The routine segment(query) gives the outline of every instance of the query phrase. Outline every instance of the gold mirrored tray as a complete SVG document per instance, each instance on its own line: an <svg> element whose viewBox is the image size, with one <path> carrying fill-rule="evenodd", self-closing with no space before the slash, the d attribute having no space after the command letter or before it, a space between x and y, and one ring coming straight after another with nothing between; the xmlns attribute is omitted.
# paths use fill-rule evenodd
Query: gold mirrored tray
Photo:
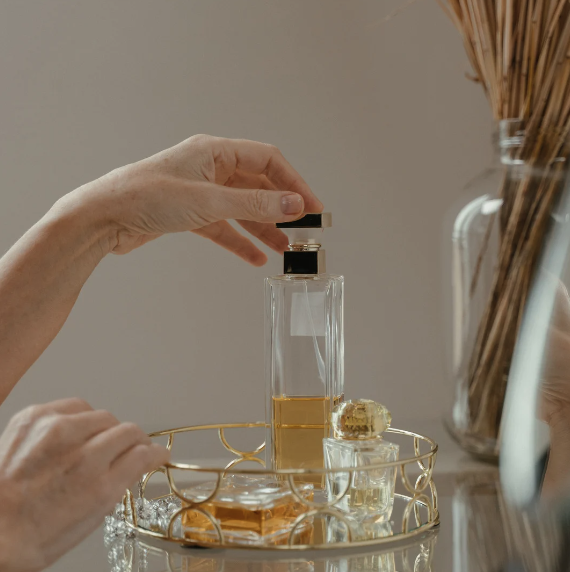
<svg viewBox="0 0 570 572"><path fill-rule="evenodd" d="M179 442L195 439L207 432L217 434L221 452L230 457L218 466L173 462L144 476L139 484L137 493L128 490L123 500L123 516L127 527L141 535L189 546L267 550L300 550L360 547L400 541L423 534L439 525L437 495L433 474L438 446L432 439L410 431L392 428L387 430L390 440L400 443L401 458L393 462L338 469L296 469L272 471L265 468L263 458L264 444L246 449L240 443L251 442L251 434L256 436L267 427L264 423L229 423L192 426L162 431L149 435L156 440L165 439L174 459ZM393 468L397 474L397 487L390 521L380 522L370 519L359 519L342 509L343 499L348 495L353 472L371 472L377 473ZM278 534L258 533L270 529L274 519L283 516L276 508L252 509L246 494L244 503L232 505L232 515L214 508L214 502L225 489L226 484L266 478L277 482L289 500L288 511ZM325 489L318 486L308 496L304 484L307 480L324 483L330 474L345 473L347 486L332 498L328 498ZM162 477L164 489L160 494L148 494L148 483ZM291 516L290 506L297 511ZM184 459L192 453L183 452Z"/></svg>

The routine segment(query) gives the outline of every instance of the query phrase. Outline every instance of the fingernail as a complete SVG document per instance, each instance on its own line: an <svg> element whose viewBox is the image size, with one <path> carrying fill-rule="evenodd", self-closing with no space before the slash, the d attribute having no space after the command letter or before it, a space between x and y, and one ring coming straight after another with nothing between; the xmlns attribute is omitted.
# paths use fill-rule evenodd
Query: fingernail
<svg viewBox="0 0 570 572"><path fill-rule="evenodd" d="M287 215L291 215L301 213L303 209L303 200L301 196L297 194L289 194L282 197L281 202L281 209L283 214Z"/></svg>

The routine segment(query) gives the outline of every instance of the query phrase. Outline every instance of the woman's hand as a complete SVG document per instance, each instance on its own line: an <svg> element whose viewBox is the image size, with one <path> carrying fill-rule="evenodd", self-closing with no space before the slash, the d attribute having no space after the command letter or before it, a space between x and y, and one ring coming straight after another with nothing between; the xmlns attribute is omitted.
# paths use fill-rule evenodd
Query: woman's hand
<svg viewBox="0 0 570 572"><path fill-rule="evenodd" d="M206 237L255 265L263 265L267 259L264 253L228 223L228 219L236 219L244 229L279 252L286 250L286 237L271 223L294 220L307 212L321 212L322 205L299 175L275 147L245 140L231 140L199 135L142 161L120 168L67 194L3 256L0 262L0 403L53 339L63 325L85 282L98 264L109 252L125 253L165 233L192 231Z"/></svg>
<svg viewBox="0 0 570 572"><path fill-rule="evenodd" d="M31 407L17 414L10 422L0 439L0 571L30 572L44 569L77 544L98 527L129 487L144 474L168 462L170 452L151 441L136 425L126 423L120 424L111 414L104 411L95 411L86 403L77 399L69 399Z"/></svg>
<svg viewBox="0 0 570 572"><path fill-rule="evenodd" d="M302 178L276 147L252 141L223 139L204 135L198 135L147 159L116 170L104 177L69 194L57 204L58 208L85 209L109 226L109 251L116 253L126 253L165 233L192 231L211 240L257 266L265 264L267 258L254 244L228 223L227 219L236 219L243 228L281 254L287 247L286 237L273 223L295 220L305 212L321 212L323 207Z"/></svg>

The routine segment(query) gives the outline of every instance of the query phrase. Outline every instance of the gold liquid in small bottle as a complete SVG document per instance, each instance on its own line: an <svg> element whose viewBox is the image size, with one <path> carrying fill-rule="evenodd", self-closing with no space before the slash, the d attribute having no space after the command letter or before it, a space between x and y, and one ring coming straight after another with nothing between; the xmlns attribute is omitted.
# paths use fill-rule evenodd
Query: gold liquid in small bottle
<svg viewBox="0 0 570 572"><path fill-rule="evenodd" d="M324 468L323 439L329 436L330 428L330 399L323 397L292 396L288 397L273 397L273 406L272 411L274 434L273 441L274 449L275 469L319 469ZM299 482L309 482L321 488L323 480L322 475L306 475L295 480ZM337 396L334 400L333 406L341 402L344 396Z"/></svg>
<svg viewBox="0 0 570 572"><path fill-rule="evenodd" d="M182 515L182 525L186 538L202 543L217 543L220 539L210 519L200 511L205 511L218 521L224 537L224 541L236 544L273 545L287 544L293 524L298 517L306 512L309 508L292 494L288 483L277 481L269 477L262 477L243 475L231 475L223 478L219 488L213 499L198 505L196 510L189 510ZM207 482L184 491L184 497L197 501L208 498L214 492L215 482ZM294 537L295 543L309 543L312 537L312 522L309 518L304 526L300 526ZM313 499L313 486L306 484L297 488L301 496L309 501Z"/></svg>

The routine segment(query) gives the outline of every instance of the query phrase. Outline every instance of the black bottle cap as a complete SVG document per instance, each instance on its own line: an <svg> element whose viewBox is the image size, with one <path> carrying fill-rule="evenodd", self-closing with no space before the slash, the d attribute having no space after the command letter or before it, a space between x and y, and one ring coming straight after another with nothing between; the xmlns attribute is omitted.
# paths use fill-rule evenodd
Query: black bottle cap
<svg viewBox="0 0 570 572"><path fill-rule="evenodd" d="M311 214L307 214L298 220L282 223L276 223L276 228L327 228L332 226L332 217L331 213L315 213Z"/></svg>

